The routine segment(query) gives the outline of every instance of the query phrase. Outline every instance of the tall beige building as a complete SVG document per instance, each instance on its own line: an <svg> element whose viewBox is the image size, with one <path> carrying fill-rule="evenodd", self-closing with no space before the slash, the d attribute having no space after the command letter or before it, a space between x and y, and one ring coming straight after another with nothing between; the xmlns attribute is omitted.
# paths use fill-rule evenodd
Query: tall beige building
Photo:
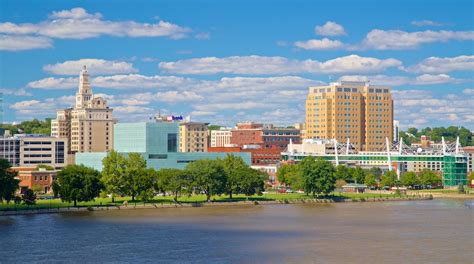
<svg viewBox="0 0 474 264"><path fill-rule="evenodd" d="M210 146L213 147L223 147L227 145L230 145L230 143L232 135L231 129L220 129L218 130L214 130L210 131Z"/></svg>
<svg viewBox="0 0 474 264"><path fill-rule="evenodd" d="M51 136L64 137L68 138L70 152L102 152L111 150L113 147L113 125L115 121L112 115L113 109L109 108L106 101L100 97L94 97L89 80L89 75L85 65L80 74L78 90L76 94L76 102L74 107L57 111L57 118L52 121Z"/></svg>
<svg viewBox="0 0 474 264"><path fill-rule="evenodd" d="M192 122L182 122L179 126L180 133L179 138L179 148L180 152L207 152L208 144L208 123Z"/></svg>
<svg viewBox="0 0 474 264"><path fill-rule="evenodd" d="M357 150L367 151L380 150L385 144L387 137L391 143L393 139L393 102L390 88L383 86L374 86L364 82L343 82L333 83L327 86L310 87L306 102L306 138L335 139L339 142L346 142L348 137Z"/></svg>

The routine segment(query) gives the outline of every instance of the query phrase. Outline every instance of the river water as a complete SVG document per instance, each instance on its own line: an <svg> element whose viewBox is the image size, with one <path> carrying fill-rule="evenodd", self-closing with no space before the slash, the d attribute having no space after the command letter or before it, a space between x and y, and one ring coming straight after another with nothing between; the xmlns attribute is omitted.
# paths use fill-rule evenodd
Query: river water
<svg viewBox="0 0 474 264"><path fill-rule="evenodd" d="M53 263L62 262L74 262L93 263L97 262L202 263L474 263L474 200L445 200L437 199L429 201L418 201L371 203L305 204L271 205L188 208L150 209L21 216L0 217L0 263L35 262Z"/></svg>

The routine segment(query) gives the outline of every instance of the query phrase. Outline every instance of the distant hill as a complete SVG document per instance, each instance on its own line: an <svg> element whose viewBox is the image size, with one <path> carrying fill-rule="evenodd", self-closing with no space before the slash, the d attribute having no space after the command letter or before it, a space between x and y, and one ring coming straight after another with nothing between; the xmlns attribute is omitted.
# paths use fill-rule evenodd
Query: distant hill
<svg viewBox="0 0 474 264"><path fill-rule="evenodd" d="M51 133L51 118L45 118L47 119L43 120L34 119L30 121L24 121L19 124L14 125L10 124L0 124L0 128L3 128L11 131L11 134L17 134L21 133L32 134L45 134L50 135Z"/></svg>
<svg viewBox="0 0 474 264"><path fill-rule="evenodd" d="M451 126L446 128L444 127L432 127L434 128L427 127L420 130L416 128L410 128L405 131L400 131L400 137L403 138L403 142L409 145L412 143L420 142L420 137L423 135L430 136L431 140L437 142L441 142L443 136L446 142L455 142L458 135L460 139L460 144L463 146L473 146L472 133L468 128Z"/></svg>

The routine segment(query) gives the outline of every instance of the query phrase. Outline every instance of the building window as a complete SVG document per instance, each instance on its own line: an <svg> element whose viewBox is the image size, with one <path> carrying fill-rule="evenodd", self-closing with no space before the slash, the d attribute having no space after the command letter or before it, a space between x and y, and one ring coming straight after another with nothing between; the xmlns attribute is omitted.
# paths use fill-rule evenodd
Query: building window
<svg viewBox="0 0 474 264"><path fill-rule="evenodd" d="M168 143L167 148L168 152L177 152L177 134L175 133L172 133L168 134Z"/></svg>
<svg viewBox="0 0 474 264"><path fill-rule="evenodd" d="M149 159L167 159L168 155L166 154L149 154Z"/></svg>

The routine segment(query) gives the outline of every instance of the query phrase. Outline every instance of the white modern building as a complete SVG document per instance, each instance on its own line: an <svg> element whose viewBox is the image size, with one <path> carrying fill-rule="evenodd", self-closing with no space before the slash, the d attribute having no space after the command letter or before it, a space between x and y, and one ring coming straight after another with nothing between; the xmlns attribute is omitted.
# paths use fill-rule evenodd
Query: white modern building
<svg viewBox="0 0 474 264"><path fill-rule="evenodd" d="M210 147L221 147L228 146L231 144L231 140L232 134L231 129L221 129L217 130L214 130L210 131Z"/></svg>

